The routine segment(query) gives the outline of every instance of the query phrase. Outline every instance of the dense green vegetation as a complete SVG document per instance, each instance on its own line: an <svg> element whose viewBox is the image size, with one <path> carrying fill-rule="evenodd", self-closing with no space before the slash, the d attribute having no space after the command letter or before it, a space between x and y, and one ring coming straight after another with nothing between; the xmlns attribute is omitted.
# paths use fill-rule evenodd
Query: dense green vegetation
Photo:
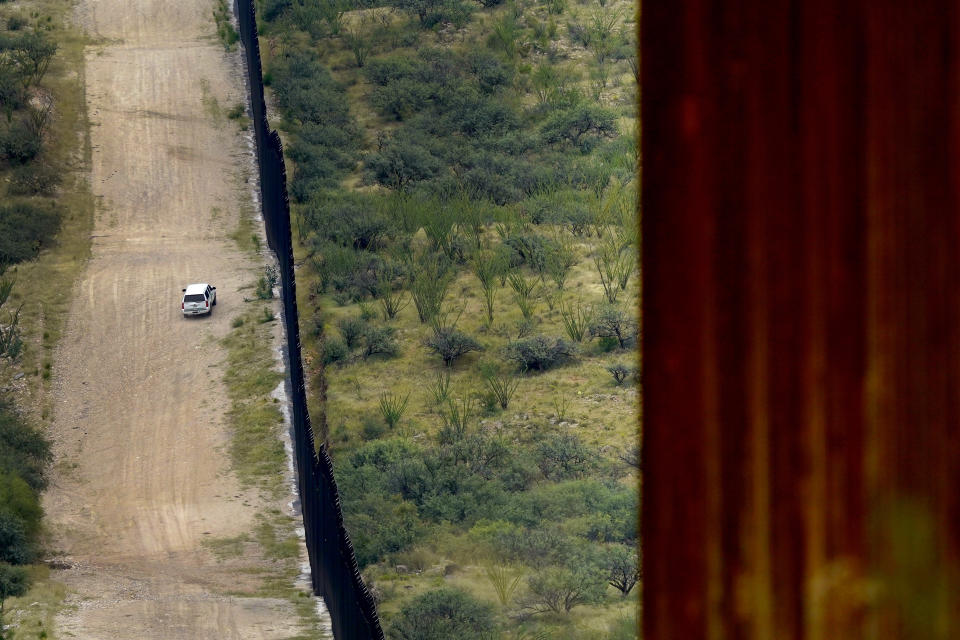
<svg viewBox="0 0 960 640"><path fill-rule="evenodd" d="M87 252L92 207L85 184L74 172L85 160L77 133L83 131L82 108L80 38L64 25L70 3L57 0L0 3L0 618L6 610L15 630L2 637L47 637L54 604L64 590L48 584L46 568L41 565L43 529L40 493L46 486L51 453L44 427L50 401L46 393L52 373L52 349L56 343L73 280Z"/></svg>
<svg viewBox="0 0 960 640"><path fill-rule="evenodd" d="M471 3L462 0L324 1L265 0L259 4L267 83L280 110L292 180L305 355L315 391L311 413L324 417L349 532L391 638L489 637L632 638L637 580L637 520L636 393L632 386L636 345L635 82L631 5L622 1L570 5L563 0Z"/></svg>
<svg viewBox="0 0 960 640"><path fill-rule="evenodd" d="M4 116L0 125L0 158L9 177L0 211L0 364L5 368L20 358L24 347L21 325L21 307L12 300L15 283L7 265L31 259L52 240L59 226L60 211L49 197L57 183L57 175L42 163L41 157L54 103L40 86L58 46L37 26L31 28L26 20L14 15L6 19L6 29L0 32L0 107ZM42 511L38 494L46 485L45 469L51 458L49 442L18 411L9 399L0 396L0 629L5 598L24 595L29 585L29 575L25 567L37 558Z"/></svg>
<svg viewBox="0 0 960 640"><path fill-rule="evenodd" d="M59 209L44 201L54 194L59 178L57 172L44 160L43 151L54 109L53 100L40 85L57 50L57 44L37 25L31 28L28 21L19 14L12 14L6 20L6 30L0 30L0 108L4 116L0 121L0 159L8 176L4 203L0 208L0 264L11 264L32 258L51 240L58 228L60 217Z"/></svg>
<svg viewBox="0 0 960 640"><path fill-rule="evenodd" d="M24 418L7 398L0 396L0 637L3 637L3 605L6 598L24 595L30 583L28 570L23 566L33 562L38 556L42 513L39 494L47 485L46 469L52 457L48 440ZM20 310L11 311L5 310L13 288L13 280L4 277L0 269L0 366L6 367L20 357L23 347L19 324Z"/></svg>

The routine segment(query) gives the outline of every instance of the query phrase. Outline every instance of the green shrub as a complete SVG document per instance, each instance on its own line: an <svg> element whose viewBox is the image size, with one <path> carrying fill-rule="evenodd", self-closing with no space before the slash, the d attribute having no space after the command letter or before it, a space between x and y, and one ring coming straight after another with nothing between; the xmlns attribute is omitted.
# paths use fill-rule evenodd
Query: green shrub
<svg viewBox="0 0 960 640"><path fill-rule="evenodd" d="M403 438L396 437L367 444L357 449L349 458L350 465L355 468L366 466L374 466L380 473L385 471L402 460L423 455L418 447L413 441Z"/></svg>
<svg viewBox="0 0 960 640"><path fill-rule="evenodd" d="M287 155L295 164L289 190L293 200L298 203L308 202L314 194L328 188L335 187L341 174L352 165L354 156L349 146L345 148L328 145L311 144L295 138L287 148Z"/></svg>
<svg viewBox="0 0 960 640"><path fill-rule="evenodd" d="M563 13L567 8L567 4L566 0L544 0L549 14L555 15L559 15Z"/></svg>
<svg viewBox="0 0 960 640"><path fill-rule="evenodd" d="M461 0L444 0L441 4L433 9L422 21L424 28L430 28L447 23L452 24L456 29L461 29L469 23L473 12L473 7L468 3Z"/></svg>
<svg viewBox="0 0 960 640"><path fill-rule="evenodd" d="M528 339L512 342L506 348L505 352L507 359L513 361L521 371L531 370L544 371L560 365L572 358L576 352L573 344L569 343L561 338L549 338L542 336L535 336Z"/></svg>
<svg viewBox="0 0 960 640"><path fill-rule="evenodd" d="M360 496L344 493L344 503L348 505L344 519L353 544L358 564L361 568L368 565L382 560L387 554L398 552L411 547L423 536L424 528L417 515L417 508L413 503L406 501L399 501L395 498L372 494Z"/></svg>
<svg viewBox="0 0 960 640"><path fill-rule="evenodd" d="M585 478L538 485L527 491L513 495L509 506L501 511L498 517L526 527L537 527L544 523L555 522L569 518L582 517L595 517L601 514L610 515L613 533L608 539L625 543L636 538L637 493L635 488L601 482L595 479Z"/></svg>
<svg viewBox="0 0 960 640"><path fill-rule="evenodd" d="M38 85L46 73L59 45L39 30L30 30L14 36L3 39L0 43L0 52L5 48L9 53L17 74L21 77L24 88Z"/></svg>
<svg viewBox="0 0 960 640"><path fill-rule="evenodd" d="M24 96L24 91L21 77L12 65L0 65L0 107L3 111L7 124L10 125L14 111L23 106Z"/></svg>
<svg viewBox="0 0 960 640"><path fill-rule="evenodd" d="M374 441L383 436L386 431L383 421L377 419L371 415L364 415L361 420L361 432L364 440L370 441Z"/></svg>
<svg viewBox="0 0 960 640"><path fill-rule="evenodd" d="M0 398L0 470L14 473L25 481L35 491L39 491L47 487L46 468L52 458L49 441L40 431L28 425L9 403Z"/></svg>
<svg viewBox="0 0 960 640"><path fill-rule="evenodd" d="M485 640L491 637L496 629L492 606L476 599L464 591L443 587L418 596L404 606L388 631L388 637L392 640L450 640L454 638L461 640Z"/></svg>
<svg viewBox="0 0 960 640"><path fill-rule="evenodd" d="M467 70L483 93L491 94L502 88L508 87L514 78L514 68L506 64L497 56L493 53L482 49L475 49L467 52L465 60ZM503 0L480 0L484 6L494 6Z"/></svg>
<svg viewBox="0 0 960 640"><path fill-rule="evenodd" d="M368 80L375 85L384 86L394 81L412 76L418 65L416 59L405 55L394 55L392 56L370 60L364 69L364 73Z"/></svg>
<svg viewBox="0 0 960 640"><path fill-rule="evenodd" d="M12 513L8 511L0 509L0 563L7 563L17 565L31 563L35 556L34 549L28 537L22 520Z"/></svg>
<svg viewBox="0 0 960 640"><path fill-rule="evenodd" d="M266 0L261 4L262 9L260 13L260 18L266 22L273 22L279 19L288 12L292 4L292 0Z"/></svg>
<svg viewBox="0 0 960 640"><path fill-rule="evenodd" d="M481 518L494 516L507 500L502 485L498 480L492 480L477 474L471 474L453 465L447 465L441 468L438 480L447 484L439 490L433 490L421 500L422 504L420 510L424 518L439 523L448 522L467 526Z"/></svg>
<svg viewBox="0 0 960 640"><path fill-rule="evenodd" d="M256 286L255 293L258 299L265 300L273 299L274 295L273 290L279 281L279 276L276 268L269 266L264 266L264 275L259 278Z"/></svg>
<svg viewBox="0 0 960 640"><path fill-rule="evenodd" d="M504 239L503 243L515 251L523 263L539 273L544 271L546 267L548 254L558 249L550 238L534 233L519 232L511 235Z"/></svg>
<svg viewBox="0 0 960 640"><path fill-rule="evenodd" d="M20 14L11 14L7 20L7 29L10 31L17 31L28 25L28 21L27 18Z"/></svg>
<svg viewBox="0 0 960 640"><path fill-rule="evenodd" d="M225 0L218 0L214 6L213 13L218 35L225 49L229 51L239 39L239 35L230 22L230 10Z"/></svg>
<svg viewBox="0 0 960 640"><path fill-rule="evenodd" d="M375 250L393 229L391 224L376 205L374 200L364 194L343 193L326 195L313 199L301 210L304 222L312 231L324 239L357 251Z"/></svg>
<svg viewBox="0 0 960 640"><path fill-rule="evenodd" d="M42 511L36 491L24 480L14 473L8 472L0 472L0 512L6 512L19 519L28 538L35 538L39 532Z"/></svg>
<svg viewBox="0 0 960 640"><path fill-rule="evenodd" d="M477 341L463 333L451 327L435 329L432 334L424 340L424 345L431 351L442 358L445 366L449 367L455 360L469 352L482 350L482 346Z"/></svg>
<svg viewBox="0 0 960 640"><path fill-rule="evenodd" d="M32 196L36 195L49 196L53 195L56 189L60 184L62 177L62 172L56 168L46 164L31 163L26 165L15 166L11 174L8 192L12 195Z"/></svg>
<svg viewBox="0 0 960 640"><path fill-rule="evenodd" d="M323 343L322 350L322 360L324 364L332 364L345 361L349 357L350 351L349 347L342 338L335 336L326 336Z"/></svg>
<svg viewBox="0 0 960 640"><path fill-rule="evenodd" d="M369 322L375 319L377 315L373 307L364 302L359 302L358 306L360 313L360 319L366 322Z"/></svg>
<svg viewBox="0 0 960 640"><path fill-rule="evenodd" d="M587 563L577 563L570 567L548 567L528 578L528 592L521 601L521 608L535 613L569 613L575 606L598 603L603 600L606 584L602 570Z"/></svg>
<svg viewBox="0 0 960 640"><path fill-rule="evenodd" d="M392 357L397 355L399 351L399 347L395 335L395 330L391 327L371 327L363 334L363 354L366 359L375 355L382 355L386 357Z"/></svg>
<svg viewBox="0 0 960 640"><path fill-rule="evenodd" d="M551 480L566 480L583 477L596 467L596 454L585 446L579 437L574 434L560 434L539 442L536 448L536 457L537 465L545 477Z"/></svg>
<svg viewBox="0 0 960 640"><path fill-rule="evenodd" d="M285 110L294 119L303 123L325 124L331 126L355 126L349 112L343 86L334 80L328 69L320 62L315 52L308 49L291 48L283 48L283 54L274 60L272 88L279 107Z"/></svg>
<svg viewBox="0 0 960 640"><path fill-rule="evenodd" d="M332 287L336 288L349 282L350 276L359 266L361 256L351 249L328 241L314 241L310 243L315 255L311 261L311 265L320 277L319 292L324 293Z"/></svg>
<svg viewBox="0 0 960 640"><path fill-rule="evenodd" d="M227 115L228 119L237 120L244 116L246 109L245 105L241 102L234 105L232 108L228 110Z"/></svg>
<svg viewBox="0 0 960 640"><path fill-rule="evenodd" d="M2 612L4 603L7 598L23 596L27 591L30 585L30 581L29 574L21 567L12 566L4 563L0 563L0 612ZM2 617L0 617L0 627L4 627Z"/></svg>
<svg viewBox="0 0 960 640"><path fill-rule="evenodd" d="M31 259L43 248L52 241L59 227L62 212L55 206L47 206L24 202L16 202L11 204L0 205L0 262L9 264Z"/></svg>
<svg viewBox="0 0 960 640"><path fill-rule="evenodd" d="M541 128L541 134L545 143L550 144L565 142L584 150L588 150L600 137L613 137L617 134L616 115L611 111L602 107L586 104L582 104L568 109L560 110L552 114L545 122Z"/></svg>
<svg viewBox="0 0 960 640"><path fill-rule="evenodd" d="M562 563L564 559L571 556L575 547L574 540L554 527L549 527L528 529L512 527L499 530L493 534L493 542L494 548L504 555L505 559L537 568L541 568Z"/></svg>
<svg viewBox="0 0 960 640"><path fill-rule="evenodd" d="M265 74L264 83L270 85L287 121L295 124L296 136L286 150L289 157L296 163L293 178L290 183L290 194L295 202L308 202L313 194L325 188L337 187L341 175L353 167L357 157L358 142L361 137L349 110L344 87L335 81L325 66L321 64L312 49L283 48L283 54L274 59L274 66Z"/></svg>
<svg viewBox="0 0 960 640"><path fill-rule="evenodd" d="M431 87L414 78L408 77L400 77L385 84L376 86L371 94L370 100L373 106L382 114L402 121L423 110L430 104L431 96Z"/></svg>
<svg viewBox="0 0 960 640"><path fill-rule="evenodd" d="M349 349L353 349L359 346L363 337L369 329L368 323L360 318L355 316L351 316L340 319L337 324L344 341Z"/></svg>
<svg viewBox="0 0 960 640"><path fill-rule="evenodd" d="M386 140L377 152L372 152L365 157L365 166L368 177L377 183L396 190L404 190L418 183L432 179L440 173L442 166L440 159L433 154L428 143L420 136L413 135L402 130Z"/></svg>
<svg viewBox="0 0 960 640"><path fill-rule="evenodd" d="M258 322L262 324L268 323L274 321L276 317L273 311L270 307L266 306L262 308L262 313L258 319Z"/></svg>
<svg viewBox="0 0 960 640"><path fill-rule="evenodd" d="M12 362L17 361L22 354L24 346L20 324L22 304L14 309L13 305L9 305L2 315L3 323L0 327L0 358L5 358ZM0 276L0 311L9 300L15 284L13 279ZM0 263L0 275L5 270L5 266Z"/></svg>
<svg viewBox="0 0 960 640"><path fill-rule="evenodd" d="M28 128L25 124L15 121L6 130L0 133L0 156L13 165L26 163L35 158L41 149L42 143L41 138Z"/></svg>
<svg viewBox="0 0 960 640"><path fill-rule="evenodd" d="M601 282L607 302L611 305L615 304L620 291L625 290L628 281L635 267L635 257L631 251L621 246L615 238L606 238L594 254L593 261Z"/></svg>

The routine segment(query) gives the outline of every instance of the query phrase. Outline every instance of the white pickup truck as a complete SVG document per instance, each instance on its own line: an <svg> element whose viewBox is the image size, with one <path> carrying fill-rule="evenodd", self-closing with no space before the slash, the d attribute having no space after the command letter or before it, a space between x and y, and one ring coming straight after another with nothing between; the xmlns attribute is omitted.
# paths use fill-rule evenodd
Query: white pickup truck
<svg viewBox="0 0 960 640"><path fill-rule="evenodd" d="M212 307L217 304L216 293L216 287L213 287L206 283L191 284L182 290L184 295L181 304L181 310L184 316L206 314L212 313Z"/></svg>

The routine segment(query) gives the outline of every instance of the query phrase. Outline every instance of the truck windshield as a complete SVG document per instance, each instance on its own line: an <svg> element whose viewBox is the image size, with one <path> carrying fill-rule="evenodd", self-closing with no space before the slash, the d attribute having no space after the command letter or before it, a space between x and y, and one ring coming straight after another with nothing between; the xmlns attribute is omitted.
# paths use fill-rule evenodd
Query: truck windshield
<svg viewBox="0 0 960 640"><path fill-rule="evenodd" d="M184 302L201 302L205 301L205 296L202 294L188 294L184 296Z"/></svg>

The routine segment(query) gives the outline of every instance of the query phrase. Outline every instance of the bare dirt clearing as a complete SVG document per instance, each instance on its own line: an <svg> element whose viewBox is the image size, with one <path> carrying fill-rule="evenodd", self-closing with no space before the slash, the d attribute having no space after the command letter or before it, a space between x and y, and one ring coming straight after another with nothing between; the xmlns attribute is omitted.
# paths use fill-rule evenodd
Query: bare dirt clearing
<svg viewBox="0 0 960 640"><path fill-rule="evenodd" d="M284 599L225 595L258 592L260 574L272 562L252 554L220 564L203 542L238 535L253 529L256 515L268 507L255 491L242 491L229 468L227 402L221 378L225 352L218 340L227 334L243 303L240 288L254 280L258 265L229 241L240 207L237 180L247 159L234 124L214 117L215 108L245 101L237 60L213 38L212 2L137 0L83 0L78 8L79 21L96 42L86 53L87 106L92 126L92 190L98 202L90 264L82 277L58 352L54 434L58 463L45 504L54 544L73 568L54 574L70 588L67 611L57 620L59 638L287 638L303 631L293 606ZM207 280L218 287L218 305L211 317L184 320L178 311L181 286Z"/></svg>

